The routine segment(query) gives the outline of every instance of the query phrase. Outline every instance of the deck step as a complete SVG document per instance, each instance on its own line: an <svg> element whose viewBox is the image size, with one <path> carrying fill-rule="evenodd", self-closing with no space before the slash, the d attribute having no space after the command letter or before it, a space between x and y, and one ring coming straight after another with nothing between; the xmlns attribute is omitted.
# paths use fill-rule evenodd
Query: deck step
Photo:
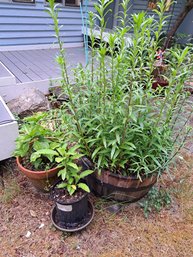
<svg viewBox="0 0 193 257"><path fill-rule="evenodd" d="M1 86L14 85L12 84L16 85L16 79L14 75L10 72L2 62L0 62L0 88Z"/></svg>
<svg viewBox="0 0 193 257"><path fill-rule="evenodd" d="M18 134L18 125L16 120L15 119L15 118L1 97L0 98L0 147L0 161L11 157L12 155L13 157L13 152L15 149L15 139L17 138Z"/></svg>

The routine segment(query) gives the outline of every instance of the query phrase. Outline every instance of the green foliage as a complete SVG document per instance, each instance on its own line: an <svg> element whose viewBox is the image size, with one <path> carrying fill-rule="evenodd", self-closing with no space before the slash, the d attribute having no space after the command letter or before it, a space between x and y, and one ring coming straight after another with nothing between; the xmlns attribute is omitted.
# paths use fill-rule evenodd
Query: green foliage
<svg viewBox="0 0 193 257"><path fill-rule="evenodd" d="M170 205L171 203L171 198L169 192L161 188L162 189L159 189L155 187L153 187L149 192L146 198L140 204L144 211L144 214L147 219L150 212L155 211L160 212L162 208L163 208Z"/></svg>
<svg viewBox="0 0 193 257"><path fill-rule="evenodd" d="M158 4L158 9L154 10L158 19L143 12L128 16L129 0L122 1L122 11L118 14L119 24L109 37L108 44L104 42L105 19L110 1L101 0L95 6L97 13L90 13L89 18L91 39L90 54L90 61L87 67L78 66L74 71L75 83L74 87L66 81L66 66L61 64L64 57L62 49L60 56L60 65L63 76L62 84L64 92L69 95L69 102L65 104L69 112L62 113L71 128L68 134L79 142L81 154L85 155L91 159L98 170L107 169L113 172L125 175L150 175L155 172L162 173L179 150L187 136L188 131L184 130L187 120L182 125L182 129L176 129L181 113L181 108L187 96L184 92L183 87L186 79L192 71L190 49L170 49L165 53L167 66L167 74L163 76L170 83L161 95L159 87L156 91L152 89L152 83L154 79L153 72L155 68L156 52L160 46L160 40L167 17L165 15L165 1L163 0ZM54 21L56 34L60 44L59 30L57 17L57 9L50 5L50 13ZM99 30L100 44L95 41L95 29ZM127 41L132 31L131 44Z"/></svg>
<svg viewBox="0 0 193 257"><path fill-rule="evenodd" d="M56 150L59 152L60 156L55 159L55 160L58 164L59 165L57 166L61 168L59 172L58 171L58 176L60 176L62 180L62 181L58 186L58 188L66 188L66 189L71 196L78 188L79 188L87 192L91 192L90 191L88 187L85 183L81 182L82 179L94 172L91 170L86 170L81 172L81 167L76 164L77 159L78 159L83 156L82 155L77 153L77 149L80 147L78 145L68 148L67 144L64 144L64 145Z"/></svg>
<svg viewBox="0 0 193 257"><path fill-rule="evenodd" d="M83 179L94 171L88 170L82 171L80 166L76 164L77 160L83 155L78 153L78 144L71 147L65 142L70 142L70 138L66 136L63 121L61 118L58 125L58 118L60 117L60 113L57 116L55 121L52 110L51 112L34 114L33 116L28 117L24 119L24 122L20 129L20 134L16 141L16 145L15 156L19 156L25 159L26 162L31 164L35 170L46 170L55 167L61 168L60 169L57 175L61 177L62 181L59 185L59 188L66 188L67 192L71 195L79 188L89 193L89 187L81 181Z"/></svg>
<svg viewBox="0 0 193 257"><path fill-rule="evenodd" d="M38 113L28 117L24 118L23 123L20 129L18 138L16 140L16 148L14 154L15 156L19 156L23 158L28 162L30 162L35 170L44 170L49 169L55 166L55 158L59 155L56 149L62 145L61 141L64 137L62 131L55 129L52 125L53 121L51 120L50 113Z"/></svg>

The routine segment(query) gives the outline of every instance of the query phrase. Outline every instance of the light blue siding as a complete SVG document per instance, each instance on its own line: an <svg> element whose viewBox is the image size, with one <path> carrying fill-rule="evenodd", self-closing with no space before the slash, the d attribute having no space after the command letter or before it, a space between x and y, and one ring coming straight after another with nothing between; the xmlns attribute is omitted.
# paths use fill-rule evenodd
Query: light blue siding
<svg viewBox="0 0 193 257"><path fill-rule="evenodd" d="M191 41L193 44L193 10L191 10L184 20L180 27L179 27L178 31L179 33L183 33L186 37L187 40L187 38L192 40ZM185 37L183 41L182 39L182 42L186 42Z"/></svg>
<svg viewBox="0 0 193 257"><path fill-rule="evenodd" d="M176 0L178 1L174 1L174 5L170 7L170 10L164 14L167 16L168 16L166 20L167 22L164 28L164 29L166 32L171 28L175 21L177 17L181 11L185 4L186 0ZM138 13L142 11L148 12L146 13L149 15L154 15L156 19L157 18L156 14L152 10L148 9L148 0L130 0L130 7L128 11L128 12L131 16L132 13ZM121 11L121 7L119 5L119 11ZM122 1L120 0L119 0L120 2Z"/></svg>
<svg viewBox="0 0 193 257"><path fill-rule="evenodd" d="M51 44L55 42L54 32L51 25L53 24L52 20L45 11L47 4L45 4L45 0L36 0L35 4L7 3L2 0L0 3L0 46L26 45L43 44ZM82 24L80 9L75 7L61 7L59 14L60 25L62 25L61 36L64 42L70 44L83 42L82 32L81 28ZM165 27L166 32L170 29L184 5L186 0L178 0L166 15L172 15L167 18L167 24ZM136 13L143 10L148 12L150 15L154 13L147 9L148 0L131 0L132 8L130 8L129 13ZM192 18L193 14L192 11L181 28L181 30L189 33L193 33ZM108 18L108 27L113 28L113 18L111 13ZM94 3L98 0L89 0L89 10L94 11Z"/></svg>
<svg viewBox="0 0 193 257"><path fill-rule="evenodd" d="M47 5L44 0L36 0L35 4L8 3L0 1L0 46L26 45L43 44L51 44L55 42L54 32L51 25L53 24L52 20L49 16L45 11ZM81 26L82 26L82 21L81 17L80 8L72 7L66 7L60 6L59 19L61 26L62 24L61 32L61 36L64 43L81 43L83 42ZM89 9L93 9L93 5L92 1L89 1Z"/></svg>
<svg viewBox="0 0 193 257"><path fill-rule="evenodd" d="M184 5L186 0L178 0L173 2L175 3L171 6L169 11L165 12L165 15L168 16L166 20L166 24L164 28L164 29L166 32L171 28ZM137 1L133 1L133 12L136 13L140 11L141 10L148 11L146 12L150 15L155 15L156 18L155 12L154 12L147 8L148 6L148 0L139 0Z"/></svg>

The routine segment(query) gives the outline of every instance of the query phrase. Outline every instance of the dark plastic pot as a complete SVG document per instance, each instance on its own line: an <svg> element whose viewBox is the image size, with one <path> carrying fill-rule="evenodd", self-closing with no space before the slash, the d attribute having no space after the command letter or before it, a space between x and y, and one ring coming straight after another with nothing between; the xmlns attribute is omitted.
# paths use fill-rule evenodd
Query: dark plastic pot
<svg viewBox="0 0 193 257"><path fill-rule="evenodd" d="M27 177L36 189L43 192L49 192L50 190L53 186L58 180L58 176L57 176L59 169L60 168L54 168L49 170L43 171L33 171L26 168L22 166L20 157L17 157L16 160L19 170Z"/></svg>
<svg viewBox="0 0 193 257"><path fill-rule="evenodd" d="M130 202L134 202L140 199L145 196L156 182L157 180L157 176L156 174L151 176L152 177L143 177L141 182L137 177L131 176L127 177L111 173L112 172L106 171L102 171L100 177L96 172L87 177L87 183L92 192L96 194L98 196L113 200L119 201Z"/></svg>
<svg viewBox="0 0 193 257"><path fill-rule="evenodd" d="M152 88L155 89L157 89L158 86L163 87L169 86L167 85L170 83L167 83L169 82L163 79L157 78L152 84Z"/></svg>
<svg viewBox="0 0 193 257"><path fill-rule="evenodd" d="M82 196L81 199L75 200L77 201L67 202L55 200L56 206L56 214L58 221L58 222L63 223L68 227L70 228L72 227L76 227L78 223L79 223L87 216L88 212L88 193L85 192ZM52 194L53 199L55 199L54 194L55 196L56 187L58 183L54 186Z"/></svg>
<svg viewBox="0 0 193 257"><path fill-rule="evenodd" d="M76 232L81 230L85 228L90 224L94 217L94 209L93 205L89 200L88 203L88 212L85 218L75 226L74 225L73 227L71 223L70 225L72 226L68 226L69 225L65 223L60 221L57 217L57 209L55 205L53 209L52 210L51 215L51 219L54 226L58 229L65 232Z"/></svg>

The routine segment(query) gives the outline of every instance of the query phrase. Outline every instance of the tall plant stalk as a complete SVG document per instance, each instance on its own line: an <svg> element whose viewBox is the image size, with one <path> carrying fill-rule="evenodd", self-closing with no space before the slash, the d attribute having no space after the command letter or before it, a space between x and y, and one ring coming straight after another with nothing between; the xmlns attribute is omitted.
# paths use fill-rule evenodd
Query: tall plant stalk
<svg viewBox="0 0 193 257"><path fill-rule="evenodd" d="M161 0L155 12L157 19L153 16L149 16L144 12L128 16L129 0L123 0L118 15L118 25L110 35L104 38L106 26L106 19L110 11L109 7L113 1L100 0L95 6L96 12L89 15L91 45L90 46L91 58L89 64L85 67L78 67L75 71L76 83L74 87L68 83L66 64L65 58L60 37L56 12L56 7L54 7L53 0L49 0L51 10L50 14L54 20L56 35L59 42L60 52L59 62L62 72L63 86L69 95L69 103L65 104L70 108L72 113L65 113L68 118L64 119L71 123L72 132L67 132L75 135L74 139L79 141L82 153L89 156L98 170L109 169L113 172L125 175L135 174L139 177L163 170L171 158L175 156L174 148L180 150L173 146L179 138L174 136L175 125L178 121L179 116L176 110L181 110L184 82L189 72L184 63L189 64L188 56L189 48L182 50L175 49L166 53L168 70L167 80L169 81L169 85L160 96L159 90L155 91L152 89L153 75L156 59L156 53L160 44L160 39L167 18L165 14L165 0ZM96 30L99 30L99 43L96 39ZM127 37L131 37L132 45L128 44ZM182 125L181 133L188 122ZM184 141L181 139L180 148ZM184 139L188 136L185 132Z"/></svg>

